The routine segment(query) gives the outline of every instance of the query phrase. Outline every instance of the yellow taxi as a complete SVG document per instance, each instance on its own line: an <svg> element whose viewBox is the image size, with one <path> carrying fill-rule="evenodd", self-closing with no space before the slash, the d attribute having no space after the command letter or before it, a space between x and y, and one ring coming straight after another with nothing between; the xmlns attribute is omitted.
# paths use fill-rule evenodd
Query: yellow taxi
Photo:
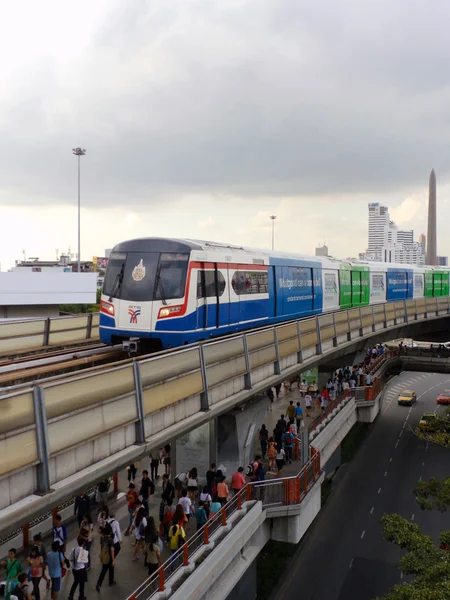
<svg viewBox="0 0 450 600"><path fill-rule="evenodd" d="M399 395L398 400L398 404L401 405L412 405L416 400L416 394L414 391L410 390L403 390Z"/></svg>

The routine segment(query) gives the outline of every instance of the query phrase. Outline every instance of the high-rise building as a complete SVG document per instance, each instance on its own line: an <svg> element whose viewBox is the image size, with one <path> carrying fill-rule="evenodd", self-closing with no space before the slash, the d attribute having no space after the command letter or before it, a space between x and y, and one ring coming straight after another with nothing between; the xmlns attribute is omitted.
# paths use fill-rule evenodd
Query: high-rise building
<svg viewBox="0 0 450 600"><path fill-rule="evenodd" d="M324 244L321 246L316 247L315 251L315 255L318 256L326 256L330 255L327 253L329 252L328 247Z"/></svg>
<svg viewBox="0 0 450 600"><path fill-rule="evenodd" d="M436 217L436 178L434 169L430 172L429 185L428 219L427 244L427 263L431 265L437 265L437 250Z"/></svg>
<svg viewBox="0 0 450 600"><path fill-rule="evenodd" d="M437 256L437 265L440 266L448 266L448 257L446 256Z"/></svg>
<svg viewBox="0 0 450 600"><path fill-rule="evenodd" d="M368 206L369 212L368 235L368 253L379 252L385 242L387 233L389 229L390 220L389 215L388 208L378 203L370 203Z"/></svg>
<svg viewBox="0 0 450 600"><path fill-rule="evenodd" d="M390 218L388 207L375 203L368 204L369 217L368 251L359 255L360 259L406 264L412 264L421 265L425 264L425 242L414 242L414 235L413 230L399 230L396 224Z"/></svg>

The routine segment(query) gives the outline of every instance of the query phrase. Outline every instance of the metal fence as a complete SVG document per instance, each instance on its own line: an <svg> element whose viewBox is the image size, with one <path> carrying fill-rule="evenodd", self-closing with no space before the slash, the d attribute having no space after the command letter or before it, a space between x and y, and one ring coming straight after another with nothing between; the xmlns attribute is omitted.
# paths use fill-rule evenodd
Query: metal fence
<svg viewBox="0 0 450 600"><path fill-rule="evenodd" d="M95 341L99 339L99 313L77 315L29 320L7 320L0 323L0 356L11 355L17 353L30 352L51 346L62 346L74 343L78 343L88 340Z"/></svg>
<svg viewBox="0 0 450 600"><path fill-rule="evenodd" d="M240 520L234 520L230 524L230 518L243 508L246 502L260 501L265 509L280 506L299 504L303 501L320 476L320 453L313 449L312 456L310 460L297 475L273 480L248 483L221 508L220 512L214 514L202 528L198 531L180 548L172 553L171 557L163 563L155 574L150 577L129 596L127 600L147 600L157 593L165 590L167 582L184 567L188 566L196 552L210 543L211 537L218 533L226 534L228 530L225 526L236 526ZM200 552L196 558L200 559Z"/></svg>

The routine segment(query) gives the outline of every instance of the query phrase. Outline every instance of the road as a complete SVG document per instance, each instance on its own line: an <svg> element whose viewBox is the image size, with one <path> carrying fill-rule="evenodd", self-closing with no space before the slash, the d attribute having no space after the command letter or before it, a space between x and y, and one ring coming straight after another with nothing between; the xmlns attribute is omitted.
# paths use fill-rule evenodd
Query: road
<svg viewBox="0 0 450 600"><path fill-rule="evenodd" d="M437 394L450 386L450 375L404 372L392 380L385 390L382 412L350 464L341 468L337 476L337 484L323 510L300 545L291 567L281 583L276 600L298 597L304 600L367 600L387 592L390 586L401 581L403 576L398 567L398 561L402 553L398 548L383 539L379 519L384 513L395 512L417 523L425 533L436 539L440 530L445 528L445 521L438 511L421 512L411 492L420 478L427 479L432 476L441 478L449 474L449 451L418 439L409 428L416 426L422 413L435 411ZM413 407L397 406L398 393L406 388L416 390L418 401Z"/></svg>

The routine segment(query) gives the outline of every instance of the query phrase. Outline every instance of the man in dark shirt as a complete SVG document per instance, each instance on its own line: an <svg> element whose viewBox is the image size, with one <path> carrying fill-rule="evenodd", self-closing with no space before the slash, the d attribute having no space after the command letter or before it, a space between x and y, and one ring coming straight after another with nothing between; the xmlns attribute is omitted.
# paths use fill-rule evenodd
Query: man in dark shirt
<svg viewBox="0 0 450 600"><path fill-rule="evenodd" d="M155 491L155 487L153 481L149 478L147 470L144 470L139 494L142 498L142 503L145 509L147 514L149 513L149 503L151 495Z"/></svg>
<svg viewBox="0 0 450 600"><path fill-rule="evenodd" d="M169 480L169 478L168 474L164 474L163 476L162 493L162 500L166 502L170 498L174 498L175 493L175 489L173 485Z"/></svg>
<svg viewBox="0 0 450 600"><path fill-rule="evenodd" d="M285 419L284 418L284 414L282 414L280 419L277 422L277 426L281 431L283 433L285 432L287 428L287 424Z"/></svg>
<svg viewBox="0 0 450 600"><path fill-rule="evenodd" d="M208 489L208 493L212 495L212 488L213 484L216 474L216 464L212 463L209 470L206 473L206 484Z"/></svg>
<svg viewBox="0 0 450 600"><path fill-rule="evenodd" d="M74 513L77 515L79 527L84 517L84 516L90 513L90 497L85 493L77 496L75 501L74 508Z"/></svg>

